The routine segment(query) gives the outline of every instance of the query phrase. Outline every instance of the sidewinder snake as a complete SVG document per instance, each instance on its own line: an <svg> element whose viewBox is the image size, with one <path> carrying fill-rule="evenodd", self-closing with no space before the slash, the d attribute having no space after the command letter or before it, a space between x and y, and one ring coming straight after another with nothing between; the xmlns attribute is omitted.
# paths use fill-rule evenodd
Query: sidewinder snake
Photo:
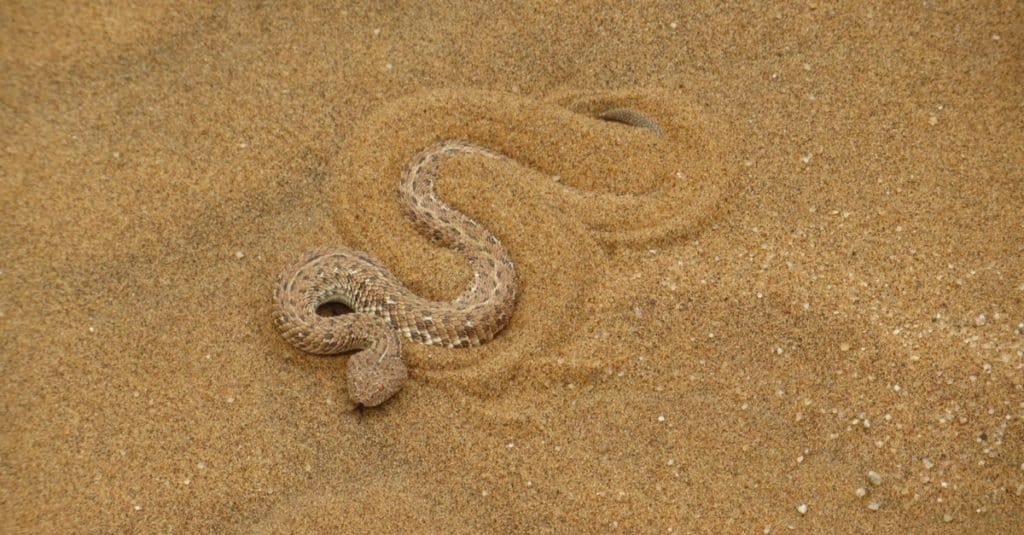
<svg viewBox="0 0 1024 535"><path fill-rule="evenodd" d="M394 395L408 378L408 370L401 358L400 334L418 343L451 347L477 346L490 340L506 326L514 309L518 290L517 271L508 252L495 235L474 220L445 204L435 193L435 184L442 161L463 154L475 154L505 160L509 158L489 149L461 141L448 140L431 145L412 158L403 168L398 194L404 213L422 234L466 257L474 274L472 285L451 302L430 301L415 294L367 253L339 247L318 249L306 252L279 275L274 294L274 320L279 331L286 340L302 351L324 355L359 350L350 356L347 367L348 395L353 402L367 406L379 405ZM602 113L600 119L648 129L658 135L662 134L656 122L634 110L619 108ZM323 317L316 310L325 303L343 303L353 312Z"/></svg>

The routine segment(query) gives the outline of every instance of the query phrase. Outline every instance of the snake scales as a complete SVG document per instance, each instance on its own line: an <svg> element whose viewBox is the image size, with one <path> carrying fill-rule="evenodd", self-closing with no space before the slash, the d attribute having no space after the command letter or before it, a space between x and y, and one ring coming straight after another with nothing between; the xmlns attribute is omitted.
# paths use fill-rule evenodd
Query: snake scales
<svg viewBox="0 0 1024 535"><path fill-rule="evenodd" d="M334 354L358 349L349 359L347 370L349 396L354 402L367 406L379 405L398 392L409 373L402 359L400 334L418 343L456 347L476 346L493 338L508 323L514 308L518 289L515 265L497 237L474 220L448 206L436 196L435 184L442 161L463 154L475 154L505 160L505 156L478 145L449 140L432 145L419 153L403 167L398 196L404 212L422 234L464 255L474 274L472 285L451 302L430 301L415 294L368 254L341 247L308 251L281 272L275 288L275 323L282 336L299 350L317 354ZM627 109L613 109L601 114L602 119L661 132L657 125L641 113ZM352 309L352 313L322 317L316 310L325 303L341 303Z"/></svg>

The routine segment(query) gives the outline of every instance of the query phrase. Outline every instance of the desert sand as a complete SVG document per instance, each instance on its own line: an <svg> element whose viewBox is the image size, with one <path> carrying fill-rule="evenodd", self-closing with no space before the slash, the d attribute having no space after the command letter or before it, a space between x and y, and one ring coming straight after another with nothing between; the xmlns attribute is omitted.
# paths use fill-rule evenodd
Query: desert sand
<svg viewBox="0 0 1024 535"><path fill-rule="evenodd" d="M557 533L1013 532L1024 520L1024 10L1018 2L923 3L622 2L420 3L341 2L306 5L113 2L68 9L62 2L4 2L0 10L0 532ZM490 342L471 350L404 344L410 378L398 394L378 408L357 408L345 392L345 358L301 354L277 335L272 319L273 282L285 263L314 246L344 245L371 253L421 296L450 300L472 280L463 258L417 234L394 198L401 166L427 144L457 138L498 150L512 161L465 157L444 165L440 196L496 233L516 261L521 294L510 324ZM637 109L655 120L664 134L596 118L611 107Z"/></svg>

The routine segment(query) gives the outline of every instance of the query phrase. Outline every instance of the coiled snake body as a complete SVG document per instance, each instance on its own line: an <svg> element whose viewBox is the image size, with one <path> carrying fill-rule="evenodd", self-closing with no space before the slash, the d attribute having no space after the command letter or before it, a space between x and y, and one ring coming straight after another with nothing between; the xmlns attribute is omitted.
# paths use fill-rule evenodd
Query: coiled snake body
<svg viewBox="0 0 1024 535"><path fill-rule="evenodd" d="M407 377L407 370L400 357L400 333L416 342L454 347L474 346L488 341L506 325L514 308L517 290L515 267L507 251L493 234L477 222L446 205L435 194L435 183L441 162L459 154L473 153L501 159L506 157L485 148L459 141L445 141L424 149L403 168L399 197L404 211L421 233L463 254L470 263L474 276L472 285L452 302L429 301L413 293L386 269L365 253L345 248L323 249L307 252L294 264L286 268L279 277L275 293L275 322L283 337L300 350L317 354L333 354L355 349L362 349L348 360L349 395L355 402L370 406L382 403L398 390ZM319 315L316 308L331 302L341 303L352 309L353 313L329 317Z"/></svg>
<svg viewBox="0 0 1024 535"><path fill-rule="evenodd" d="M421 233L466 256L475 277L467 290L451 302L429 301L413 293L368 254L345 248L317 249L304 254L280 274L275 291L275 324L284 338L300 350L317 354L333 354L360 349L349 358L347 379L351 400L370 407L384 402L400 389L409 374L400 356L400 334L416 342L454 347L476 346L493 338L509 321L517 296L516 269L507 251L493 234L474 220L444 204L435 194L435 183L442 161L460 154L476 154L506 160L505 156L479 146L460 141L444 141L422 150L403 169L398 198L406 215ZM628 109L612 109L601 114L600 119L648 129L660 135L659 125L641 113ZM348 306L353 313L327 317L316 313L321 305L334 302Z"/></svg>

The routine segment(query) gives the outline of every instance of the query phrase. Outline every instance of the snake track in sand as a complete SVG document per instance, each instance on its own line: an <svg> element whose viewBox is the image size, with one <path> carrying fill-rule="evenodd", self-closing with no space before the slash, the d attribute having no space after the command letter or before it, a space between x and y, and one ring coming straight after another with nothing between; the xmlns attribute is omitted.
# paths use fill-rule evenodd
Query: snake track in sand
<svg viewBox="0 0 1024 535"><path fill-rule="evenodd" d="M460 141L443 141L421 151L403 167L398 196L404 212L421 233L465 256L475 276L470 287L451 302L429 301L413 293L367 253L344 248L319 249L307 252L281 272L275 290L275 323L282 336L298 349L315 354L333 354L360 349L349 358L347 372L349 396L354 402L370 407L384 402L399 390L409 374L401 356L401 334L418 343L460 347L475 346L490 340L509 322L517 296L516 270L509 253L495 236L480 224L441 201L436 195L435 184L442 161L463 154L475 154L502 160L510 159L486 148ZM601 119L649 129L660 135L657 124L634 110L616 109L602 114ZM325 303L341 303L352 309L352 313L322 317L316 310Z"/></svg>

